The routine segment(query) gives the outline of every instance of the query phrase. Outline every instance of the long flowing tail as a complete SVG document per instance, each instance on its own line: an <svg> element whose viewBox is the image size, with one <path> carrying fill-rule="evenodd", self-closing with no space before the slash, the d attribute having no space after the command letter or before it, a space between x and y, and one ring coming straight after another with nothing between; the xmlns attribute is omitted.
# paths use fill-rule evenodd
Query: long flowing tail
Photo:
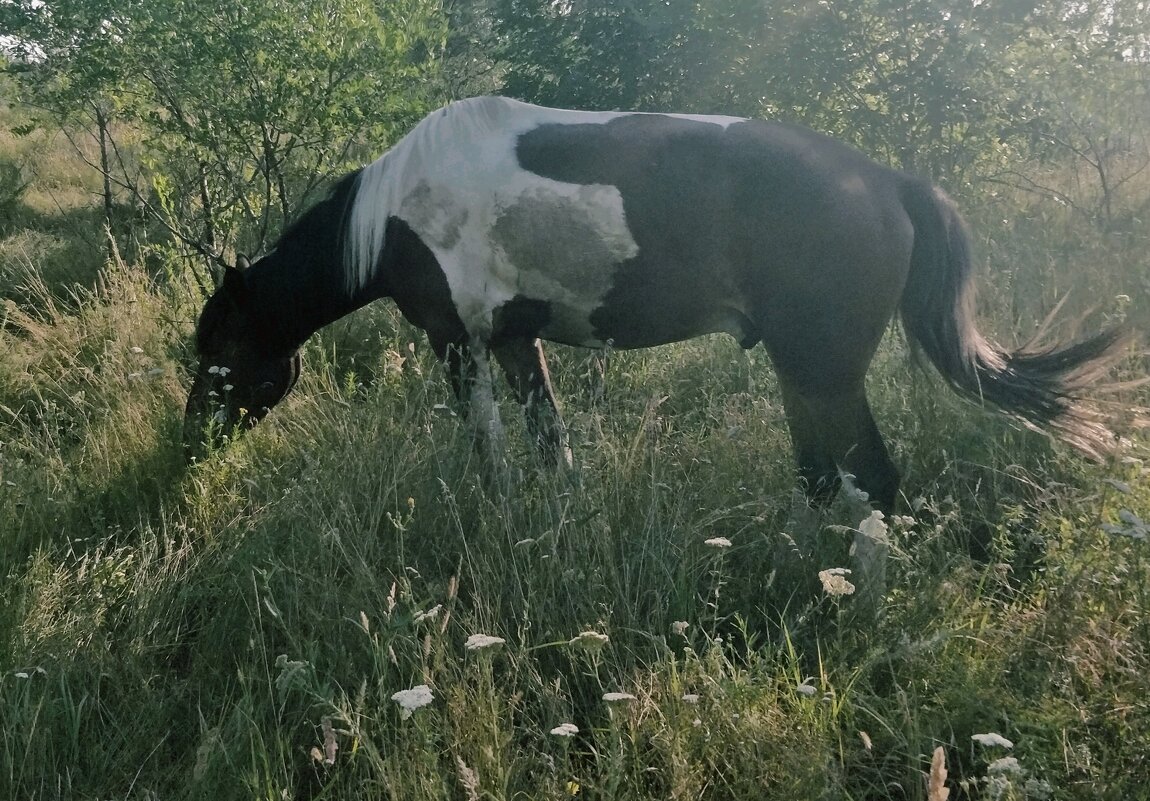
<svg viewBox="0 0 1150 801"><path fill-rule="evenodd" d="M906 184L901 198L915 230L911 269L901 302L901 318L909 338L930 360L953 388L970 398L988 401L1030 428L1051 433L1092 458L1100 458L1116 444L1116 437L1107 425L1110 416L1083 399L1083 391L1094 386L1124 353L1133 336L1122 327L1110 329L1080 342L1054 347L1025 346L1010 352L981 336L974 324L974 282L966 228L952 201L941 191L921 181Z"/></svg>

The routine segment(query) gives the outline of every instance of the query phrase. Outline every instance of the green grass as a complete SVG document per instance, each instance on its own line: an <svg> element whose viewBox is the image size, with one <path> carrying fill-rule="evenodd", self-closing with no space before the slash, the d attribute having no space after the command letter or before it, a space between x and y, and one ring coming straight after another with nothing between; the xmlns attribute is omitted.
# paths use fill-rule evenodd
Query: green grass
<svg viewBox="0 0 1150 801"><path fill-rule="evenodd" d="M335 324L306 346L306 375L291 398L253 433L189 471L178 448L189 331L200 300L178 270L112 262L95 281L46 280L36 268L55 259L53 241L31 226L5 234L0 252L21 252L20 291L5 294L0 328L0 799L925 799L931 752L944 747L952 799L1144 799L1150 749L1150 554L1132 515L1150 520L1150 489L1142 441L1115 463L1099 467L951 397L939 382L910 371L898 337L890 336L870 377L875 407L906 475L904 515L893 520L884 614L871 624L853 615L853 597L833 598L821 591L817 571L847 565L850 534L829 526L796 558L788 540L792 465L781 405L765 356L720 337L612 357L605 399L592 398L586 354L556 348L551 358L580 465L573 477L538 470L514 408L506 406L512 468L500 486L479 472L441 371L416 333L382 305ZM985 301L989 330L1025 330L1051 300L1027 289L1055 264L1022 262ZM1097 286L1131 293L1141 310L1146 252L1084 235L1079 246L1119 264ZM405 720L392 694L425 683L434 700ZM998 253L1044 252L1033 230L991 247ZM467 651L463 643L475 632L504 638L498 650ZM989 732L1012 740L1013 749L980 746L970 738ZM585 630L609 637L598 650L570 644ZM564 722L579 728L572 738L549 733ZM828 522L858 525L840 509ZM729 550L703 544L726 536Z"/></svg>

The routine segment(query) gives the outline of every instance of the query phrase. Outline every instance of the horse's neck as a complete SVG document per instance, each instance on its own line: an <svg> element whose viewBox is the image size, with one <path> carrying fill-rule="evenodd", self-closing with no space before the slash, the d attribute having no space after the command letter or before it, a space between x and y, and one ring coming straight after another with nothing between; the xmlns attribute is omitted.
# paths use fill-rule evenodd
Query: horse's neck
<svg viewBox="0 0 1150 801"><path fill-rule="evenodd" d="M287 251L262 261L250 268L247 281L251 294L252 309L264 322L263 329L271 340L268 344L277 349L294 350L321 328L382 296L378 286L373 283L349 293L340 260L329 250L321 257Z"/></svg>

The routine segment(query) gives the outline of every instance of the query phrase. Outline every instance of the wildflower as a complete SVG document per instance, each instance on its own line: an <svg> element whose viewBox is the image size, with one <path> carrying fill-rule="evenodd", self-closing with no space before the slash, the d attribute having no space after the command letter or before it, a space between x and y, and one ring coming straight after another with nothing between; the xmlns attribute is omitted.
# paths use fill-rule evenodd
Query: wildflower
<svg viewBox="0 0 1150 801"><path fill-rule="evenodd" d="M812 679L807 679L795 686L795 691L804 696L810 697L816 694L817 690L814 686L808 683Z"/></svg>
<svg viewBox="0 0 1150 801"><path fill-rule="evenodd" d="M414 711L431 703L433 696L429 687L425 684L420 684L409 689L396 692L390 698L395 701L401 706L401 718L405 720L411 717Z"/></svg>
<svg viewBox="0 0 1150 801"><path fill-rule="evenodd" d="M704 541L704 545L718 549L724 549L732 547L732 542L728 538L722 537L713 537Z"/></svg>
<svg viewBox="0 0 1150 801"><path fill-rule="evenodd" d="M874 509L867 518L860 522L858 530L863 536L881 545L889 545L889 540L888 526L884 521L884 516L882 512Z"/></svg>
<svg viewBox="0 0 1150 801"><path fill-rule="evenodd" d="M987 766L987 775L1011 775L1021 777L1024 771L1016 758L1011 756L996 759Z"/></svg>
<svg viewBox="0 0 1150 801"><path fill-rule="evenodd" d="M281 654L276 657L275 665L279 672L275 680L277 690L283 693L294 687L303 687L307 685L307 681L312 667L309 662L300 660L290 660L286 654Z"/></svg>
<svg viewBox="0 0 1150 801"><path fill-rule="evenodd" d="M143 349L137 346L133 346L129 348L130 352L137 355L145 353Z"/></svg>
<svg viewBox="0 0 1150 801"><path fill-rule="evenodd" d="M582 632L574 638L569 641L568 645L582 648L589 651L595 652L601 650L609 641L608 635L603 634L590 630Z"/></svg>
<svg viewBox="0 0 1150 801"><path fill-rule="evenodd" d="M683 636L690 624L686 621L673 621L671 625L672 632L677 635Z"/></svg>
<svg viewBox="0 0 1150 801"><path fill-rule="evenodd" d="M417 613L413 619L416 624L421 623L435 619L438 615L442 608L442 604L438 604L423 612Z"/></svg>
<svg viewBox="0 0 1150 801"><path fill-rule="evenodd" d="M831 568L819 571L818 577L826 594L833 597L845 596L853 594L856 586L845 578L852 571L844 568Z"/></svg>
<svg viewBox="0 0 1150 801"><path fill-rule="evenodd" d="M493 649L501 646L507 641L501 637L477 633L469 636L465 643L466 650L477 651L491 648Z"/></svg>
<svg viewBox="0 0 1150 801"><path fill-rule="evenodd" d="M1013 747L1014 743L1008 739L996 733L985 733L981 734L975 734L971 736L972 740L982 746L987 747L1000 747L1009 749Z"/></svg>
<svg viewBox="0 0 1150 801"><path fill-rule="evenodd" d="M871 751L873 747L872 741L869 735L866 731L859 730L858 734L865 750Z"/></svg>
<svg viewBox="0 0 1150 801"><path fill-rule="evenodd" d="M576 725L568 722L560 724L554 728L550 730L550 734L562 737L571 737L578 733L579 729Z"/></svg>
<svg viewBox="0 0 1150 801"><path fill-rule="evenodd" d="M682 696L681 700L689 704L698 704L700 697L698 694L688 693Z"/></svg>
<svg viewBox="0 0 1150 801"><path fill-rule="evenodd" d="M634 695L624 692L609 692L603 694L603 700L610 703L628 701L637 699Z"/></svg>

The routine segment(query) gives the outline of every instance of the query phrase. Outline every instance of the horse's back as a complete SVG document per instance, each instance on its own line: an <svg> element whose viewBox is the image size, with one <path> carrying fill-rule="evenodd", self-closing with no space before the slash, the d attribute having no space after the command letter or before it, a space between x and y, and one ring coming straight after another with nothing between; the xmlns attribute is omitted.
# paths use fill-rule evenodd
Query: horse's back
<svg viewBox="0 0 1150 801"><path fill-rule="evenodd" d="M452 104L424 121L388 155L393 213L405 220L434 253L450 285L452 298L468 330L484 337L496 335L497 310L512 301L536 303L542 337L575 344L641 347L724 329L750 343L773 318L842 292L877 287L896 295L905 277L910 238L898 198L899 176L835 141L799 127L727 117L566 111L539 107L502 98L477 98Z"/></svg>

